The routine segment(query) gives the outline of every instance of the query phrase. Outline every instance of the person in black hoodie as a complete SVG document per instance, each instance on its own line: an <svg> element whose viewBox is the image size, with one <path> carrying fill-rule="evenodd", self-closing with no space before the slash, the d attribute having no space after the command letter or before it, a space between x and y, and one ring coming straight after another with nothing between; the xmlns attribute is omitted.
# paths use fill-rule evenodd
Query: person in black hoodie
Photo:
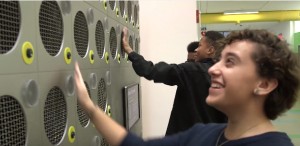
<svg viewBox="0 0 300 146"><path fill-rule="evenodd" d="M138 75L144 77L149 80L152 80L156 83L163 83L172 86L177 84L177 89L166 133L166 135L171 135L188 129L197 123L225 123L227 118L224 114L212 107L206 104L205 100L208 94L208 90L210 86L210 77L207 70L214 64L213 58L217 48L215 47L216 41L224 38L223 35L215 31L208 31L205 36L202 37L196 50L197 52L196 62L187 62L179 64L169 64L164 62L160 62L154 65L151 61L146 61L143 57L132 50L128 43L127 36L127 28L124 28L123 33L123 48L132 64L133 68Z"/></svg>
<svg viewBox="0 0 300 146"><path fill-rule="evenodd" d="M189 43L187 47L187 53L188 51L187 57L187 61L185 62L194 62L195 61L196 51L197 47L198 49L199 41L194 41L190 43Z"/></svg>

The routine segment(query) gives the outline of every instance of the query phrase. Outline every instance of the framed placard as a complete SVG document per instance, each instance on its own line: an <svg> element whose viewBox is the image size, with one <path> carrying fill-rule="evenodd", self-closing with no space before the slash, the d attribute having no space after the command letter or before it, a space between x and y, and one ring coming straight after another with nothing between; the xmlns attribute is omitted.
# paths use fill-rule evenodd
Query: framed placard
<svg viewBox="0 0 300 146"><path fill-rule="evenodd" d="M140 96L139 89L139 84L131 84L133 85L125 86L124 89L124 110L125 126L127 129L131 129L134 125L140 118L140 99L139 94Z"/></svg>

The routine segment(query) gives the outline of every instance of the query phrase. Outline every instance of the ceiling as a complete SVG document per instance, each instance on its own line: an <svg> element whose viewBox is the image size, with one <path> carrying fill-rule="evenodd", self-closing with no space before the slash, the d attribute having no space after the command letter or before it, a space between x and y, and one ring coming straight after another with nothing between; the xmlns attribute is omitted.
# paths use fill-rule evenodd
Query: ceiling
<svg viewBox="0 0 300 146"><path fill-rule="evenodd" d="M217 1L207 0L205 1L198 1L199 5L200 3L200 8L201 14L206 13L223 13L224 11L233 10L248 10L269 11L273 11L292 10L300 10L300 2L299 0L289 1L273 1L275 0L269 1L240 1L236 0L226 1ZM275 25L280 22L251 22L247 23L243 23L237 24L230 23L224 24L213 24L201 25L207 28L207 30L226 31L243 29L248 28L253 29L258 28L262 29L267 28L273 25Z"/></svg>

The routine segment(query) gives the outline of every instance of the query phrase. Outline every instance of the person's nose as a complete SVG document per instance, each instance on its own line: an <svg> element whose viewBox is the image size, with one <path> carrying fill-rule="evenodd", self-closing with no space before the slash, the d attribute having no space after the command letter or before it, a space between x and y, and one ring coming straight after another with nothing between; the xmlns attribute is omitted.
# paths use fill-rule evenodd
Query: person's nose
<svg viewBox="0 0 300 146"><path fill-rule="evenodd" d="M213 66L212 66L209 68L208 73L212 76L220 75L221 73L220 66L220 62L215 63Z"/></svg>

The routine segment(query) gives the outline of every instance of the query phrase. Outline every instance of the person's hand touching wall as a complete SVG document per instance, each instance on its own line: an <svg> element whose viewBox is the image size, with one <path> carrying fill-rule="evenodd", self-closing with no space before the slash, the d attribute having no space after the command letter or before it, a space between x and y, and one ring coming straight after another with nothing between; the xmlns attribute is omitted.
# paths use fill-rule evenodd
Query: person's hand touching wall
<svg viewBox="0 0 300 146"><path fill-rule="evenodd" d="M91 113L89 112L93 111L93 107L94 109L95 107L92 101L89 97L89 95L88 93L85 85L80 71L79 66L77 62L75 62L75 74L74 72L75 85L77 90L77 94L78 98L77 99L83 109L91 116Z"/></svg>
<svg viewBox="0 0 300 146"><path fill-rule="evenodd" d="M93 102L90 98L85 85L80 71L79 65L76 61L75 64L75 69L74 76L75 84L77 92L77 100L81 106L89 116L94 125L97 130L106 140L109 144L113 146L119 146L127 134L127 132L124 127L123 127L116 122L105 114L105 112L100 109L96 104L95 106Z"/></svg>
<svg viewBox="0 0 300 146"><path fill-rule="evenodd" d="M132 52L133 50L129 44L128 41L128 30L125 26L123 29L123 39L122 37L123 47L124 51L128 54Z"/></svg>

